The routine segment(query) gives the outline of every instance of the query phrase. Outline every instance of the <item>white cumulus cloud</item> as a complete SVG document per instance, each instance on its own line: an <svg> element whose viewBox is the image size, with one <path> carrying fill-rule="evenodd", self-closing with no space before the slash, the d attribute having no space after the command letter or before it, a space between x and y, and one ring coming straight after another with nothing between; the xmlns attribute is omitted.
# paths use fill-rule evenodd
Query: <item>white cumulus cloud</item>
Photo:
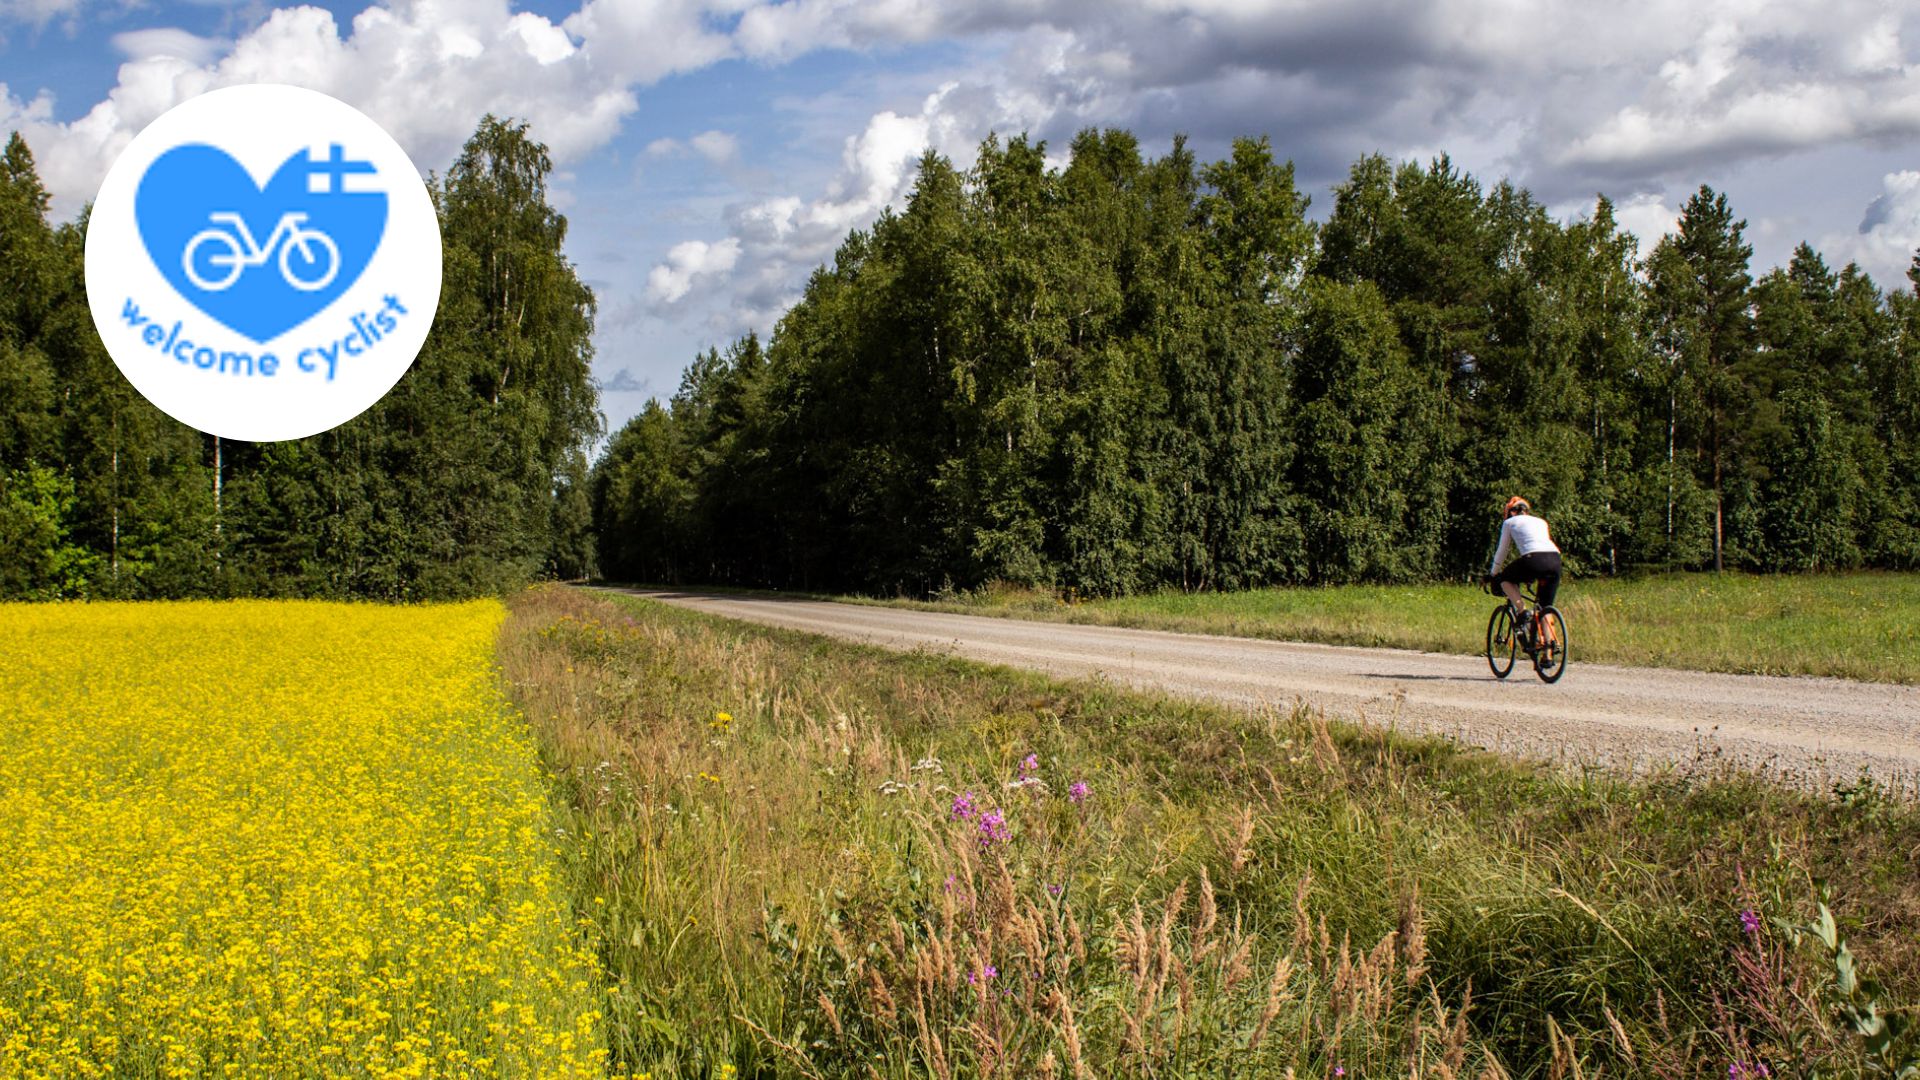
<svg viewBox="0 0 1920 1080"><path fill-rule="evenodd" d="M655 266L647 275L648 296L659 303L670 305L682 300L699 280L723 276L734 267L740 255L741 245L737 239L730 237L713 244L700 240L683 241L669 250L665 261Z"/></svg>
<svg viewBox="0 0 1920 1080"><path fill-rule="evenodd" d="M1830 265L1842 265L1849 261L1856 262L1872 276L1881 288L1889 291L1902 290L1911 286L1906 274L1920 246L1920 171L1908 170L1886 175L1883 179L1883 192L1869 204L1855 232L1829 235L1820 243Z"/></svg>
<svg viewBox="0 0 1920 1080"><path fill-rule="evenodd" d="M1614 210L1615 219L1621 228L1634 234L1640 241L1639 249L1642 255L1650 253L1659 240L1676 229L1680 211L1667 205L1660 194L1638 193L1616 203Z"/></svg>
<svg viewBox="0 0 1920 1080"><path fill-rule="evenodd" d="M918 112L881 111L871 116L861 131L844 139L837 172L811 194L789 192L748 202L730 209L725 224L727 235L715 245L728 245L740 257L729 282L731 296L718 313L708 315L708 326L723 336L769 326L797 299L801 282L814 267L828 260L850 231L870 225L884 209L902 207L917 178L921 156L930 149L964 166L971 164L977 143L990 131L1019 132L1036 126L1050 117L1054 103L1022 92L949 83L924 99ZM668 264L655 269L663 284L680 280Z"/></svg>
<svg viewBox="0 0 1920 1080"><path fill-rule="evenodd" d="M129 60L176 59L195 65L205 65L224 52L232 45L228 41L200 36L179 28L152 28L115 34L111 40L112 46Z"/></svg>
<svg viewBox="0 0 1920 1080"><path fill-rule="evenodd" d="M732 38L712 24L711 11L732 6L726 3L706 4L693 0L588 0L579 11L562 21L566 31L582 41L582 52L603 71L617 74L624 82L647 85L674 73L696 70L736 54Z"/></svg>
<svg viewBox="0 0 1920 1080"><path fill-rule="evenodd" d="M657 138L648 143L644 151L647 156L660 159L682 158L692 154L697 155L711 164L721 166L732 164L739 156L739 139L732 134L716 130L708 130L683 141L672 137Z"/></svg>
<svg viewBox="0 0 1920 1080"><path fill-rule="evenodd" d="M696 135L688 141L692 149L703 158L715 165L723 165L731 163L738 156L739 144L737 138L730 134L716 130L710 130Z"/></svg>
<svg viewBox="0 0 1920 1080"><path fill-rule="evenodd" d="M1630 74L1656 63L1652 77L1624 83L1614 101L1599 99L1581 111L1578 124L1557 127L1559 164L1640 173L1672 173L1714 162L1751 159L1844 143L1920 136L1920 56L1913 47L1916 16L1910 9L1904 21L1877 0L1833 0L1819 5L1748 1L1736 4L1696 6L1670 20L1676 28L1693 30L1670 39L1688 43L1626 52L1615 59L1620 71Z"/></svg>
<svg viewBox="0 0 1920 1080"><path fill-rule="evenodd" d="M367 112L399 140L423 169L444 167L485 112L526 120L559 164L571 163L611 139L638 106L634 88L714 61L732 51L728 36L711 28L710 8L696 0L591 0L558 24L532 12L513 12L506 0L395 0L365 8L344 28L317 6L281 8L230 46L173 29L136 30L116 36L114 45L128 57L106 98L73 122L55 122L52 99L0 85L0 130L19 129L34 150L59 214L70 215L95 191L114 157L139 130L173 105L213 88L255 82L291 83L326 92Z"/></svg>

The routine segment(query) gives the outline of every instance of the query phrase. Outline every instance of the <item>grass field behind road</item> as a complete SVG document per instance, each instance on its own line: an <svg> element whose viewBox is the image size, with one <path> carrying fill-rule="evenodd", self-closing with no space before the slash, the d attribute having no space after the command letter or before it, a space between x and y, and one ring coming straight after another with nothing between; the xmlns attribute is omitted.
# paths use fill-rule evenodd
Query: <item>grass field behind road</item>
<svg viewBox="0 0 1920 1080"><path fill-rule="evenodd" d="M1619 579L1577 579L1564 582L1557 603L1569 621L1574 660L1752 674L1819 675L1898 683L1920 682L1920 573L1777 576L1690 573ZM1483 651L1486 620L1496 600L1477 588L1462 584L1267 589L1233 593L1161 593L1069 603L1049 592L995 588L931 602L901 600L871 601L929 610L1346 645L1378 646L1469 654Z"/></svg>
<svg viewBox="0 0 1920 1080"><path fill-rule="evenodd" d="M732 622L630 598L549 587L517 596L500 644L501 661L572 808L574 886L612 983L607 1022L615 1069L664 1079L1225 1077L1735 1077L1867 1074L1861 1043L1835 1014L1833 966L1769 921L1805 922L1822 879L1860 966L1887 985L1883 1008L1920 997L1920 815L1868 785L1819 800L1701 765L1642 783L1533 768L1453 745L1330 723L1308 710L1254 713Z"/></svg>

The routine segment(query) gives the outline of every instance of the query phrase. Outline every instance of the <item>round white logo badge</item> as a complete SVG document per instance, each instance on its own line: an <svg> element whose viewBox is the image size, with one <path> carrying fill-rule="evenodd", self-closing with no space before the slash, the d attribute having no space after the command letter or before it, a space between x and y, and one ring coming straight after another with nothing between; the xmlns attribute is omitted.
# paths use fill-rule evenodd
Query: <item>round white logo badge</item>
<svg viewBox="0 0 1920 1080"><path fill-rule="evenodd" d="M183 423L217 436L250 441L285 441L326 431L361 413L386 393L410 366L429 332L439 298L442 264L437 216L417 170L399 145L363 113L327 95L287 85L251 85L220 89L177 105L144 129L115 161L94 203L86 239L86 286L93 320L110 355L129 381L158 408Z"/></svg>

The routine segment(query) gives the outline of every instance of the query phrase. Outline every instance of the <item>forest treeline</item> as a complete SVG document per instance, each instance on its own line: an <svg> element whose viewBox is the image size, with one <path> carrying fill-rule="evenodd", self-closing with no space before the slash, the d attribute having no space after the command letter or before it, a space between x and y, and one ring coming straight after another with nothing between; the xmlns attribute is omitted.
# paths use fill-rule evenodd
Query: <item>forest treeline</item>
<svg viewBox="0 0 1920 1080"><path fill-rule="evenodd" d="M1356 162L1321 224L1265 140L1238 140L1227 159L1204 165L1181 142L1151 161L1126 131L1087 132L1073 140L1069 165L1049 170L1042 143L988 139L969 171L929 153L905 208L851 234L764 343L754 335L696 358L670 403L652 405L615 434L589 480L600 566L610 578L912 593L1004 581L1104 593L1458 577L1484 570L1504 498L1524 493L1551 523L1575 573L1716 566L1765 570L1920 566L1920 296L1904 288L1885 294L1855 265L1834 269L1803 244L1788 265L1754 279L1744 225L1722 195L1702 186L1672 232L1643 250L1603 198L1576 221L1557 221L1526 191L1504 181L1487 189L1443 158L1426 163Z"/></svg>
<svg viewBox="0 0 1920 1080"><path fill-rule="evenodd" d="M487 117L446 175L430 181L444 243L444 284L432 332L410 372L371 410L330 432L296 441L254 445L217 439L170 420L132 389L103 349L88 312L83 279L84 220L53 227L29 149L15 133L0 160L0 598L294 595L404 599L451 597L491 592L545 572L570 577L587 572L592 553L586 488L586 451L602 429L589 368L595 299L561 253L567 222L546 203L550 158L522 125Z"/></svg>

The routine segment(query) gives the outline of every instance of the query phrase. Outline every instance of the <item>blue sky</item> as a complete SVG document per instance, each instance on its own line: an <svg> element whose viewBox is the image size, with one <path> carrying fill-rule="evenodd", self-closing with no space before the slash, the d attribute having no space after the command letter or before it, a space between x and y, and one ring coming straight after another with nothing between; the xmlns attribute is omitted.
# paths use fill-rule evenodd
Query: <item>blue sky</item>
<svg viewBox="0 0 1920 1080"><path fill-rule="evenodd" d="M964 162L987 132L1031 131L1057 146L1086 125L1129 126L1155 154L1184 131L1202 155L1219 155L1234 134L1268 134L1322 212L1350 162L1365 152L1420 158L1443 151L1487 182L1509 175L1568 217L1605 191L1648 249L1700 182L1724 190L1749 224L1758 269L1783 261L1797 241L1811 241L1837 265L1854 259L1893 288L1920 240L1920 6L1877 0L1580 3L1573 0L812 0L353 0L294 6L250 0L0 0L0 129L25 133L64 217L88 200L120 146L168 106L220 85L289 81L341 96L388 127L424 170L442 170L485 111L526 118L557 160L554 196L573 223L568 252L601 300L596 366L610 428L674 387L690 355L753 328L765 334L841 236L903 199L927 145Z"/></svg>

